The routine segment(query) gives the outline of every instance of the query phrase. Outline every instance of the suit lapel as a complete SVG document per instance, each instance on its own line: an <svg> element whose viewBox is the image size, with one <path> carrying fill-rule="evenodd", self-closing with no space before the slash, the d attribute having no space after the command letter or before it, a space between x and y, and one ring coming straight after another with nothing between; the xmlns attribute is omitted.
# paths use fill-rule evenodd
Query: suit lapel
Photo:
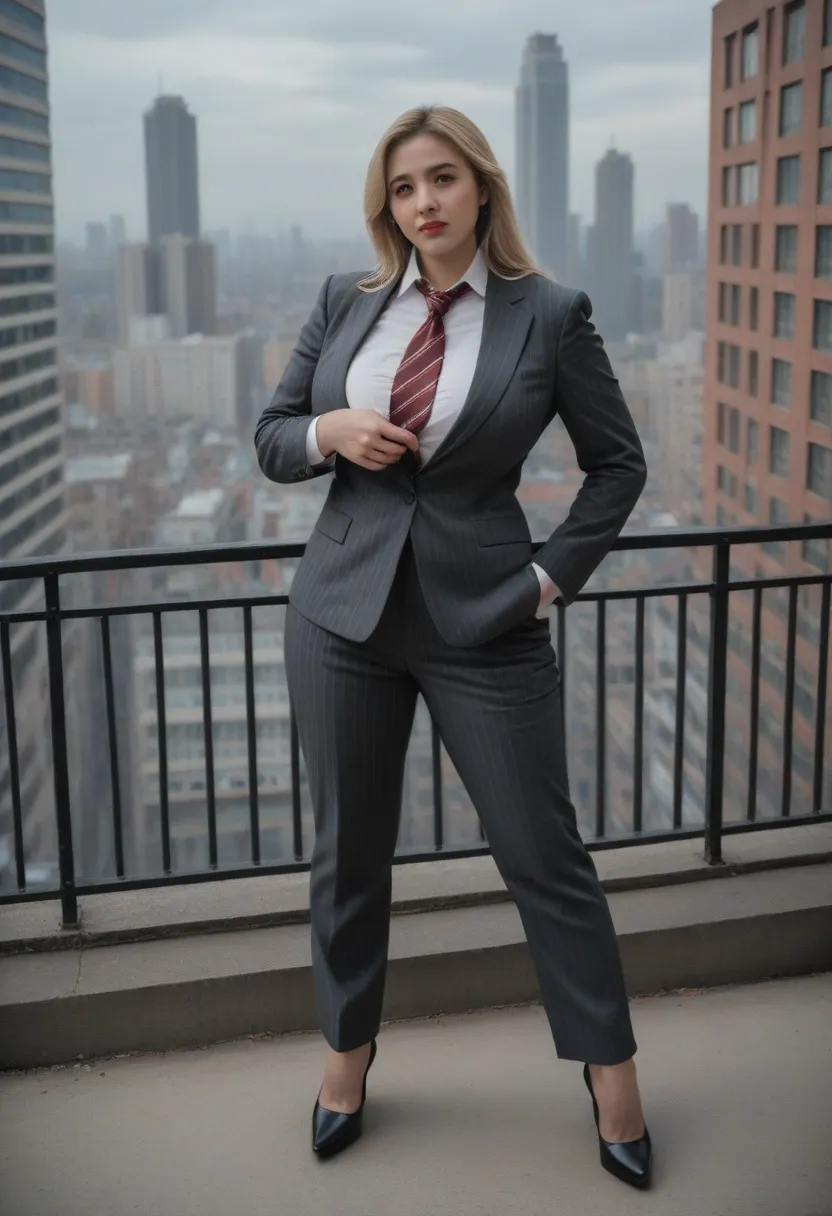
<svg viewBox="0 0 832 1216"><path fill-rule="evenodd" d="M440 460L444 459L481 427L497 406L509 384L526 341L532 318L531 312L525 304L524 280L508 281L490 272L486 293L482 338L475 371L467 397L461 411L450 430L424 469L428 471Z"/></svg>
<svg viewBox="0 0 832 1216"><path fill-rule="evenodd" d="M360 292L349 308L338 344L338 368L336 380L339 399L331 408L336 409L348 408L346 393L346 377L352 361L358 349L383 310L394 291L398 289L398 281L383 289L373 293Z"/></svg>

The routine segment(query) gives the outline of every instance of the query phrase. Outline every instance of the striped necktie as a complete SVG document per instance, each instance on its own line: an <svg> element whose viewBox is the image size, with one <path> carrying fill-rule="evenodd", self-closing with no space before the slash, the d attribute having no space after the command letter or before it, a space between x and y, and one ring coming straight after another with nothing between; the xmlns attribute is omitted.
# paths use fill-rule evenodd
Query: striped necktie
<svg viewBox="0 0 832 1216"><path fill-rule="evenodd" d="M429 419L444 358L445 346L444 315L455 301L471 291L470 285L464 282L448 291L432 291L424 278L414 284L426 298L429 315L410 341L395 375L391 392L390 421L395 425L419 435Z"/></svg>

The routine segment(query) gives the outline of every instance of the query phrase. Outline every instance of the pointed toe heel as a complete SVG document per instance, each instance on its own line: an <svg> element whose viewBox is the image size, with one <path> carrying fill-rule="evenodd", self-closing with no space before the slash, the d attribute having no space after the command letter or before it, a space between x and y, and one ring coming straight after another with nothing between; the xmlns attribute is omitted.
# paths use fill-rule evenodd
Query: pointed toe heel
<svg viewBox="0 0 832 1216"><path fill-rule="evenodd" d="M602 1138L600 1133L598 1105L593 1090L588 1064L585 1063L583 1073L584 1079L592 1099L594 1117L598 1135L601 1163L603 1168L620 1180L639 1189L645 1189L651 1184L652 1148L650 1135L646 1125L642 1137L633 1141L617 1143L609 1143Z"/></svg>
<svg viewBox="0 0 832 1216"><path fill-rule="evenodd" d="M372 1039L370 1054L363 1078L361 1104L357 1111L349 1113L331 1111L324 1107L316 1100L312 1120L312 1148L315 1155L320 1158L330 1157L340 1152L356 1141L361 1136L363 1129L363 1110L366 1100L366 1089L367 1075L377 1053L376 1039Z"/></svg>

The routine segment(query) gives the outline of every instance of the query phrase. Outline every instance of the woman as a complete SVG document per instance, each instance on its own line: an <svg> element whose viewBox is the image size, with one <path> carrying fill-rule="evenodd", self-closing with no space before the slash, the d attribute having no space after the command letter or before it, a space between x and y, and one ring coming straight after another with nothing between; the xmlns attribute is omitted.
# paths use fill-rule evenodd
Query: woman
<svg viewBox="0 0 832 1216"><path fill-rule="evenodd" d="M519 235L504 175L479 129L455 109L428 107L406 112L383 137L369 165L364 211L380 264L372 275L342 274L327 279L269 407L257 423L255 443L262 472L282 484L332 474L329 494L292 585L285 629L286 671L309 776L316 831L310 882L313 964L323 1032L330 1048L313 1120L313 1149L329 1157L357 1139L382 1009L390 915L392 860L398 833L405 755L419 691L483 823L495 862L520 912L559 1057L584 1061L605 1168L638 1187L650 1180L650 1138L643 1121L634 1063L635 1047L615 932L593 863L580 839L568 789L557 665L546 618L535 615L555 599L570 603L613 544L643 489L646 468L638 435L593 325L587 296L558 286L534 267ZM586 477L567 517L532 561L530 533L515 493L526 456L556 412L561 414Z"/></svg>

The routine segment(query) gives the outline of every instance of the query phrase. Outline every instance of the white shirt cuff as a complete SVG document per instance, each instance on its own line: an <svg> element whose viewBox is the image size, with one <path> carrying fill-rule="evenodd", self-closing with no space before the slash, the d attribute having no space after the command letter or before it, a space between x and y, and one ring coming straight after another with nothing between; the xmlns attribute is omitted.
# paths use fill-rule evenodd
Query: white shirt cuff
<svg viewBox="0 0 832 1216"><path fill-rule="evenodd" d="M531 563L540 583L541 593L538 611L542 611L553 603L556 598L560 597L560 590L543 569L535 563Z"/></svg>
<svg viewBox="0 0 832 1216"><path fill-rule="evenodd" d="M317 425L320 416L315 416L312 420L308 429L306 437L306 451L307 461L310 466L316 466L325 463L331 457L324 457L321 452L318 446L316 437Z"/></svg>

